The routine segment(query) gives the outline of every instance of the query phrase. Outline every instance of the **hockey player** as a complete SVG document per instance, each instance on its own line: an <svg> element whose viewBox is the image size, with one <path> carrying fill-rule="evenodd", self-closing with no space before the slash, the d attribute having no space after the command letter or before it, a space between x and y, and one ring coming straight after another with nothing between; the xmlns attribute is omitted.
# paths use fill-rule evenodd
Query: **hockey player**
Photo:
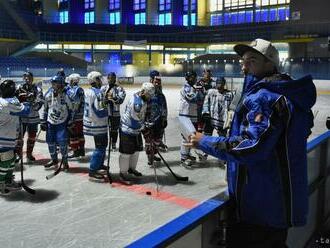
<svg viewBox="0 0 330 248"><path fill-rule="evenodd" d="M68 155L68 158L72 158L81 156L85 156L85 141L83 131L83 125L84 103L84 90L78 85L80 80L80 74L72 74L67 77L68 86L67 87L67 91L70 98L73 103L74 113L75 113L73 121L72 129L69 130L70 142L70 147L72 151L72 154Z"/></svg>
<svg viewBox="0 0 330 248"><path fill-rule="evenodd" d="M141 133L145 126L145 117L147 106L147 102L152 98L155 93L155 88L153 84L147 82L143 83L140 91L134 94L127 104L124 112L121 118L120 138L119 151L120 152L119 161L120 172L119 176L121 181L125 183L130 183L130 177L126 174L132 174L135 176L143 176L140 172L136 170L137 163L139 155L139 152L143 150L143 145Z"/></svg>
<svg viewBox="0 0 330 248"><path fill-rule="evenodd" d="M188 117L194 125L197 130L198 111L197 113L198 108L197 103L203 99L203 95L200 90L196 89L197 75L195 71L188 71L185 75L186 82L180 92L180 97L179 116ZM183 138L181 146L181 152L180 150L181 158L181 165L185 167L191 167L192 163L196 161L196 157L192 156L190 153L191 149L186 146L187 141Z"/></svg>
<svg viewBox="0 0 330 248"><path fill-rule="evenodd" d="M73 109L73 105L71 101L65 88L65 79L61 76L55 75L51 80L52 85L45 95L43 116L41 122L41 129L46 132L46 140L51 158L51 161L44 165L45 168L49 168L52 166L57 166L58 162L57 147L58 144L59 146L62 157L63 167L64 171L68 171L69 167L67 159L68 155L67 146L68 139L68 135L67 128L73 129L72 128L74 114Z"/></svg>
<svg viewBox="0 0 330 248"><path fill-rule="evenodd" d="M112 72L107 75L108 85L102 87L101 89L106 96L108 100L108 115L111 128L110 137L111 135L111 145L113 150L115 150L118 137L118 132L120 125L120 105L124 102L126 95L126 93L123 87L116 83L116 75L114 72Z"/></svg>
<svg viewBox="0 0 330 248"><path fill-rule="evenodd" d="M164 131L167 125L167 105L165 96L162 92L162 87L160 73L154 70L150 72L150 83L154 84L155 90L155 94L148 103L146 115L146 122L148 122L149 127L144 130L145 147L148 159L148 165L151 166L153 165L153 160L158 162L162 160L154 154L158 153L157 152L160 145L163 149L168 147L162 143L162 139L164 134Z"/></svg>
<svg viewBox="0 0 330 248"><path fill-rule="evenodd" d="M234 95L229 91L226 90L225 85L226 87L226 82L225 78L221 77L222 78L217 79L213 89L209 89L204 101L202 113L203 123L209 123L209 127L206 129L204 129L204 135L212 135L215 128L219 136L226 136L227 130L224 129L224 123L227 118L227 113L231 102ZM199 159L203 161L207 159L207 155L207 153L199 154Z"/></svg>
<svg viewBox="0 0 330 248"><path fill-rule="evenodd" d="M36 136L38 129L38 125L40 121L39 115L39 111L42 106L43 102L43 96L42 89L37 86L38 85L33 84L33 75L30 71L23 74L23 79L24 83L19 86L16 92L17 97L21 103L32 102L34 103L30 113L28 116L20 118L22 125L17 142L16 152L20 158L22 155L23 141L26 130L28 134L27 145L27 150L26 154L28 163L35 161L35 157L32 154L35 143Z"/></svg>
<svg viewBox="0 0 330 248"><path fill-rule="evenodd" d="M99 170L107 170L103 164L105 158L107 145L108 145L108 117L107 100L105 96L101 90L102 82L102 77L101 73L96 71L92 71L87 75L87 79L92 88L85 90L85 104L83 122L83 129L85 135L93 136L95 145L95 149L92 155L90 162L89 175L89 180L97 182L102 182L105 180L104 176Z"/></svg>
<svg viewBox="0 0 330 248"><path fill-rule="evenodd" d="M219 135L226 136L226 130L224 130L224 123L226 119L226 116L228 109L233 97L233 94L225 88L226 84L226 79L222 77L217 79L215 83L215 88L209 90L205 98L202 113L203 119L207 121L210 120L211 126L211 130L207 130L210 132L203 132L207 135L212 135L214 128Z"/></svg>
<svg viewBox="0 0 330 248"><path fill-rule="evenodd" d="M0 151L0 195L8 195L12 191L21 190L21 185L15 182L14 179L13 172L15 165L14 161L15 161L14 151L15 147L15 141L17 137L17 128L19 128L19 116L27 116L30 112L30 103L26 102L24 104L19 102L19 101L15 96L16 87L14 82L11 80L6 80L0 83Z"/></svg>

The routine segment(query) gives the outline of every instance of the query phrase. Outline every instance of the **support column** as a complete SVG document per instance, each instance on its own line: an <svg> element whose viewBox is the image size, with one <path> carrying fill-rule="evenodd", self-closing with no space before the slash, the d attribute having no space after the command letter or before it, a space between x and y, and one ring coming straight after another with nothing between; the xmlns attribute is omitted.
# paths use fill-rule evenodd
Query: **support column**
<svg viewBox="0 0 330 248"><path fill-rule="evenodd" d="M84 24L84 0L71 0L69 3L69 22L75 24Z"/></svg>
<svg viewBox="0 0 330 248"><path fill-rule="evenodd" d="M148 0L147 3L147 24L152 25L158 25L158 0Z"/></svg>

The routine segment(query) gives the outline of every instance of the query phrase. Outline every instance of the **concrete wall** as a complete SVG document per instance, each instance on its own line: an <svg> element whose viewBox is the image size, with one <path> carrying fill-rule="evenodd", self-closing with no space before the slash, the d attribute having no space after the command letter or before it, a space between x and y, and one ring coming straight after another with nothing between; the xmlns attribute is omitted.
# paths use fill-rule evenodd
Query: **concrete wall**
<svg viewBox="0 0 330 248"><path fill-rule="evenodd" d="M108 1L100 0L96 0L95 3L95 23L100 24L109 24L109 6Z"/></svg>
<svg viewBox="0 0 330 248"><path fill-rule="evenodd" d="M153 25L157 25L158 23L158 0L148 0L147 3L147 24Z"/></svg>
<svg viewBox="0 0 330 248"><path fill-rule="evenodd" d="M330 1L328 0L312 0L314 1L308 0L291 0L290 5L290 9L291 13L299 11L300 13L300 20L303 22L309 23L314 22L319 22L330 21L329 8L330 10Z"/></svg>
<svg viewBox="0 0 330 248"><path fill-rule="evenodd" d="M57 1L53 0L44 0L43 3L43 15L48 19L45 21L50 22L59 22L58 8L58 4Z"/></svg>

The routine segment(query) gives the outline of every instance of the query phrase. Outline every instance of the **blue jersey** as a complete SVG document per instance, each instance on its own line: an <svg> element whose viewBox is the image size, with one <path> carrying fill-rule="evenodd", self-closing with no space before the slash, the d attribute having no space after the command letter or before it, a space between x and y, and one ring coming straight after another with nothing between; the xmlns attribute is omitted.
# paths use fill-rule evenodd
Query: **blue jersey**
<svg viewBox="0 0 330 248"><path fill-rule="evenodd" d="M74 112L75 112L74 119L75 121L79 121L83 120L84 108L84 100L85 102L84 95L84 90L80 87L77 85L73 85L75 86L68 86L67 89L68 95L71 100L73 104Z"/></svg>

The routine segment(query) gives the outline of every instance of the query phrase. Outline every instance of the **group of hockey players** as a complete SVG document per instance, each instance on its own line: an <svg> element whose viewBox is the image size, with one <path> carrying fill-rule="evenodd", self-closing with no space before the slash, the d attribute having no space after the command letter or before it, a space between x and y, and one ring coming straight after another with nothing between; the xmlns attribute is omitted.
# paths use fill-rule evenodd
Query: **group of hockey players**
<svg viewBox="0 0 330 248"><path fill-rule="evenodd" d="M23 159L23 142L25 133L28 133L26 148L26 158L28 163L33 163L36 159L33 155L33 150L37 136L39 123L41 130L46 132L46 140L51 159L48 163L43 166L47 169L59 167L58 150L61 154L61 160L63 171L69 171L68 159L85 156L85 135L93 137L95 148L90 158L89 177L91 181L105 181L109 167L104 165L107 147L115 151L117 147L117 141L119 136L119 180L126 184L132 184L132 177L141 177L142 173L136 169L139 156L139 152L143 150L142 135L145 141L145 149L150 167L162 160L156 155L161 151L167 151L167 147L163 140L167 123L167 116L168 112L166 98L162 91L161 74L157 71L150 71L150 82L143 83L140 90L129 99L121 115L119 106L124 102L126 95L124 88L118 84L116 76L113 72L107 75L107 84L103 85L103 77L101 73L93 71L86 76L90 87L85 90L79 86L80 74L71 74L66 78L63 69L50 79L51 86L44 95L41 86L33 83L33 75L30 71L23 74L23 84L17 85L11 79L0 82L0 195L6 195L13 191L21 189L21 185L14 180L13 171L16 163ZM198 131L202 131L206 134L212 134L214 129L221 135L226 133L225 117L234 94L226 90L226 82L224 78L213 80L211 70L205 70L202 78L198 82L196 72L190 71L185 74L186 81L181 91L179 116L184 116L189 118ZM187 141L183 139L181 149L181 165L189 168L196 159L185 144ZM201 161L207 158L207 154L198 154Z"/></svg>

